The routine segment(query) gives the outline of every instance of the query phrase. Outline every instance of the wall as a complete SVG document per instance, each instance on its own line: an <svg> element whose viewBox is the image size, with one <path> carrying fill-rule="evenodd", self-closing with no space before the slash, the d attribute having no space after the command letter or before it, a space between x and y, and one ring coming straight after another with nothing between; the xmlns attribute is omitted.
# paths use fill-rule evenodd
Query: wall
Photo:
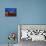
<svg viewBox="0 0 46 46"><path fill-rule="evenodd" d="M46 24L46 0L0 0L0 44L3 43L8 43L8 41L7 37L9 33L9 32L13 31L11 32L17 32L17 24ZM17 8L17 16L15 17L5 17L5 8Z"/></svg>

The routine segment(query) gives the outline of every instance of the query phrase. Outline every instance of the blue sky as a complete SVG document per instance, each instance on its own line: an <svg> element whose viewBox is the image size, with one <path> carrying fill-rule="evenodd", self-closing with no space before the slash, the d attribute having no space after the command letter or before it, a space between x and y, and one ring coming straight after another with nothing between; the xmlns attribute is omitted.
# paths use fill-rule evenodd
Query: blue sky
<svg viewBox="0 0 46 46"><path fill-rule="evenodd" d="M8 12L9 11L16 12L16 8L5 8L5 11Z"/></svg>

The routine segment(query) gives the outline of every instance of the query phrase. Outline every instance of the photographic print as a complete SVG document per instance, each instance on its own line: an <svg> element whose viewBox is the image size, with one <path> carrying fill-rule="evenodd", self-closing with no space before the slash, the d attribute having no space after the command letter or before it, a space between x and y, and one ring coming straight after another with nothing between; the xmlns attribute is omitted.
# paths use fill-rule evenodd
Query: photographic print
<svg viewBox="0 0 46 46"><path fill-rule="evenodd" d="M16 10L16 8L5 8L5 16L16 16L17 15Z"/></svg>

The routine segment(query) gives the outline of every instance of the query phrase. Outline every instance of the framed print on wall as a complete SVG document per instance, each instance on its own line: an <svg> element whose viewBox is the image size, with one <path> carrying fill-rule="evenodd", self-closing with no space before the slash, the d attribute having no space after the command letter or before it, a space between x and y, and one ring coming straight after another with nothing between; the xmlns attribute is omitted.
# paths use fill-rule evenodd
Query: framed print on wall
<svg viewBox="0 0 46 46"><path fill-rule="evenodd" d="M5 8L5 16L16 16L17 15L17 11L16 10L18 9L14 8Z"/></svg>

